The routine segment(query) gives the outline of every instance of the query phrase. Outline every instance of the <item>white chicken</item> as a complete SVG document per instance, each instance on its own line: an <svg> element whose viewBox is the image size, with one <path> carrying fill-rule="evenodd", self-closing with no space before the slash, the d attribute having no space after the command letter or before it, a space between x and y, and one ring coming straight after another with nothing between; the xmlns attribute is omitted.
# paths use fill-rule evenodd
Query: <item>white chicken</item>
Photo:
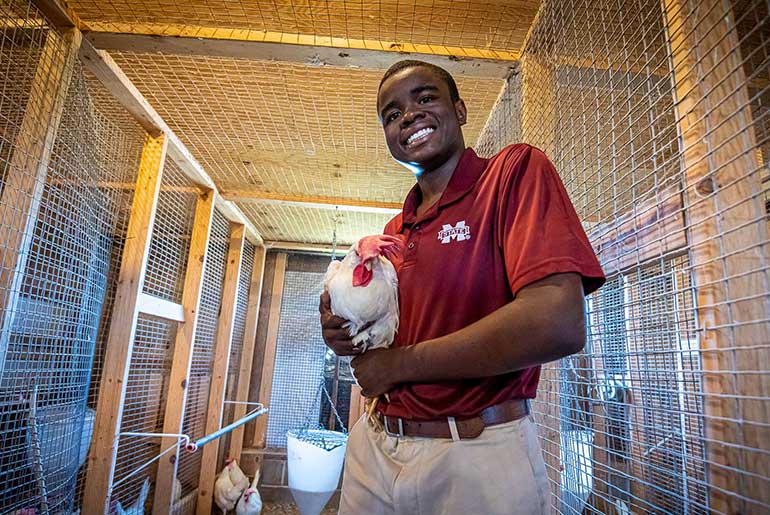
<svg viewBox="0 0 770 515"><path fill-rule="evenodd" d="M149 478L147 478L142 485L139 495L135 502L126 508L123 508L120 502L117 502L115 509L117 515L144 515L145 511L145 505L149 492L150 485Z"/></svg>
<svg viewBox="0 0 770 515"><path fill-rule="evenodd" d="M262 510L262 500L257 488L260 475L260 470L258 469L252 482L249 488L246 489L241 497L238 501L236 508L237 515L259 515Z"/></svg>
<svg viewBox="0 0 770 515"><path fill-rule="evenodd" d="M392 344L399 323L398 292L398 282L396 270L390 260L399 258L403 250L403 241L397 237L387 235L366 236L353 245L343 260L330 263L324 278L324 287L329 293L332 313L349 321L344 326L352 337L353 344L362 346L364 350L388 347ZM372 416L378 400L367 400L367 419L372 423L377 423ZM362 328L371 323L366 329Z"/></svg>
<svg viewBox="0 0 770 515"><path fill-rule="evenodd" d="M244 474L234 459L227 459L226 465L217 477L214 487L214 500L218 507L225 513L230 510L234 509L238 500L249 485L248 477Z"/></svg>

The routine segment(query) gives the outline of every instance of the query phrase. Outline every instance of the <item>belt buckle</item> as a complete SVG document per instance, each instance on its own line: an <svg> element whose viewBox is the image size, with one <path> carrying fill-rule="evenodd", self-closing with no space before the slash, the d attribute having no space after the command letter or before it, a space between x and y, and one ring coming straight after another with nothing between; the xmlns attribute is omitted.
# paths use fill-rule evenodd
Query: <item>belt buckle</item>
<svg viewBox="0 0 770 515"><path fill-rule="evenodd" d="M397 438L405 436L403 430L403 420L400 418L396 419L398 420L399 433L394 433L389 430L388 421L388 416L383 415L384 424L383 424L386 435Z"/></svg>

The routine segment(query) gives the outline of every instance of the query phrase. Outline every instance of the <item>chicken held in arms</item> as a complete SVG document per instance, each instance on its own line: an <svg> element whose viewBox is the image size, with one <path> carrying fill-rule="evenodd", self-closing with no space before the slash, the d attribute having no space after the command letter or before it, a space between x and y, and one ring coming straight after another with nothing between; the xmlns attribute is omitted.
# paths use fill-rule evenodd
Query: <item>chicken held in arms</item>
<svg viewBox="0 0 770 515"><path fill-rule="evenodd" d="M324 277L324 287L329 293L332 313L348 321L345 326L352 338L352 343L356 346L361 346L363 351L391 346L398 327L399 316L398 299L398 281L396 271L391 261L400 259L404 248L403 241L398 237L386 235L365 236L353 245L343 260L331 262ZM367 399L367 419L374 423L372 414L376 405L376 399L372 400Z"/></svg>

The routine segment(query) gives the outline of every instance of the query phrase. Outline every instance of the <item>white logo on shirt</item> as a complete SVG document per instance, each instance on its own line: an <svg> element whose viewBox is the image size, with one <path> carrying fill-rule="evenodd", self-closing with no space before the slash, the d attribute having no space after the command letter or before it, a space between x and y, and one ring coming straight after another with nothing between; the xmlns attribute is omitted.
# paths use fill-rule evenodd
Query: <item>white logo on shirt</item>
<svg viewBox="0 0 770 515"><path fill-rule="evenodd" d="M470 239L470 227L465 225L465 220L456 223L454 227L450 224L443 224L442 229L438 233L438 238L442 244L446 244L453 240L462 241Z"/></svg>

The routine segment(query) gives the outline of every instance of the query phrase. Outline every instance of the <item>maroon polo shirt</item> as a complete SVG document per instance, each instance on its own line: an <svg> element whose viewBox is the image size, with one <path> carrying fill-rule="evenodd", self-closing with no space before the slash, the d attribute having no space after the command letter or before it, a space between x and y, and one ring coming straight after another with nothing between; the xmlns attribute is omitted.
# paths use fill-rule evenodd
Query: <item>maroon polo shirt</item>
<svg viewBox="0 0 770 515"><path fill-rule="evenodd" d="M518 144L507 147L490 159L480 159L471 148L465 150L441 199L419 218L414 215L421 195L417 185L408 193L402 212L386 225L385 234L404 234L407 244L403 262L397 264L399 283L400 323L394 346L399 347L413 345L462 329L510 302L522 287L554 273L576 272L581 274L586 295L604 283L603 272L556 171L544 153L530 145ZM533 367L516 372L486 378L399 385L389 393L389 402L382 402L384 415L425 420L449 416L472 417L485 408L510 399L535 398L541 367ZM517 345L527 346L529 342L522 340Z"/></svg>

